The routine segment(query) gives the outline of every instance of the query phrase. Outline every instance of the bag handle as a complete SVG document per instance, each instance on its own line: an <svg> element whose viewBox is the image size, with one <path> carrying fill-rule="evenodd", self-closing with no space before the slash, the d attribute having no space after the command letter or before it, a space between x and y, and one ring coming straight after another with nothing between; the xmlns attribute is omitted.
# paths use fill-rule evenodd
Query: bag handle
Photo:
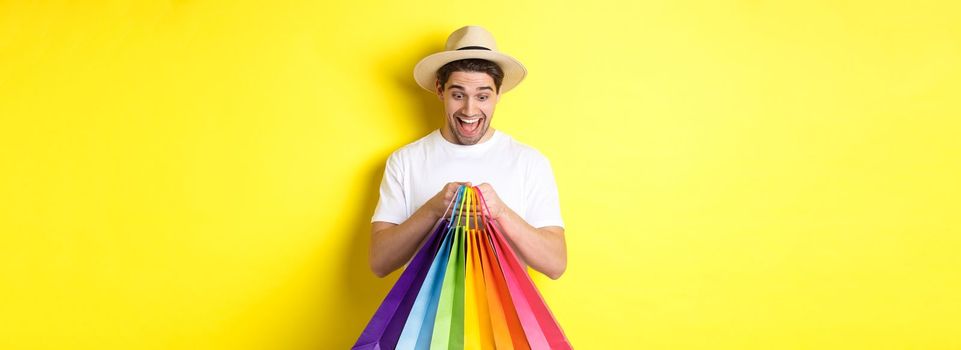
<svg viewBox="0 0 961 350"><path fill-rule="evenodd" d="M460 188L464 189L464 190L461 195L459 200L460 204L460 212L458 213L457 220L455 227L459 227L462 219L465 215L465 211L464 206L465 208L465 203L467 200L467 194L468 188L465 186L461 186ZM454 210L457 211L457 209Z"/></svg>
<svg viewBox="0 0 961 350"><path fill-rule="evenodd" d="M480 195L480 191L478 187L472 187L471 194L473 198L473 208L472 212L474 217L475 223L475 230L480 231L481 229L480 225L480 221L478 217L478 213L480 210L480 200L479 202ZM481 214L480 217L484 217Z"/></svg>
<svg viewBox="0 0 961 350"><path fill-rule="evenodd" d="M484 204L482 209L485 209L485 211L488 222L492 220L491 217L489 208L486 203L486 201L483 196L479 189L478 187L477 192L477 196L479 197L480 203Z"/></svg>
<svg viewBox="0 0 961 350"><path fill-rule="evenodd" d="M447 228L449 229L451 225L460 226L463 219L465 228L470 229L471 225L471 216L474 216L474 229L481 230L482 220L485 228L490 219L490 212L478 186L473 186L469 187L461 185L445 211L445 216L450 211L450 216ZM484 212L488 213L485 218ZM455 223L455 215L457 219Z"/></svg>
<svg viewBox="0 0 961 350"><path fill-rule="evenodd" d="M444 213L444 216L446 216L447 211L450 210L451 216L449 220L448 219L447 229L450 229L451 225L453 222L455 214L457 210L457 203L460 199L465 186L459 186L457 190L453 199L452 199ZM453 205L453 210L450 209Z"/></svg>
<svg viewBox="0 0 961 350"><path fill-rule="evenodd" d="M465 197L465 210L461 213L465 214L465 223L464 227L469 232L470 226L471 213L473 212L473 200L474 196L473 193L473 189L467 186Z"/></svg>

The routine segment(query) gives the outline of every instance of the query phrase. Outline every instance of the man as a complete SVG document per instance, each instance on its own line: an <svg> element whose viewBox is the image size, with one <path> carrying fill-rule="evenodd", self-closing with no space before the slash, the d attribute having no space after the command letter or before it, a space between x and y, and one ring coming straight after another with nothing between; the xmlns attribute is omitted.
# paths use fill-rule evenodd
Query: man
<svg viewBox="0 0 961 350"><path fill-rule="evenodd" d="M526 76L526 69L518 60L497 51L493 36L480 26L466 26L452 33L447 40L446 50L424 58L414 68L415 79L420 86L437 95L445 107L445 125L440 129L392 153L388 160L380 192L380 198L372 220L372 240L370 250L370 265L376 276L383 277L405 264L427 237L432 227L443 215L459 186L477 184L490 210L489 214L524 262L553 279L559 278L566 269L566 246L555 181L548 160L539 152L490 127L494 109L501 95L516 86Z"/></svg>

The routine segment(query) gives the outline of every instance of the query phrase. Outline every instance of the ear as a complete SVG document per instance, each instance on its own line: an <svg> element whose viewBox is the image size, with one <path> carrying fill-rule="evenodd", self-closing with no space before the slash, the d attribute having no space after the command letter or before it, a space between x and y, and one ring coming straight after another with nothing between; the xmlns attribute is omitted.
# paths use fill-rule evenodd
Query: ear
<svg viewBox="0 0 961 350"><path fill-rule="evenodd" d="M435 91L437 95L440 100L443 100L443 88L440 83L439 80L435 80Z"/></svg>

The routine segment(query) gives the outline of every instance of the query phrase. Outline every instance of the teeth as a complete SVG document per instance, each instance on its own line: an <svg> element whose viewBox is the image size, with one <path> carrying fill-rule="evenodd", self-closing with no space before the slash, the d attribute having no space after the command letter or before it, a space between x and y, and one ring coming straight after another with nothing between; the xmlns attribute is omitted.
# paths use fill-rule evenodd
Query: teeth
<svg viewBox="0 0 961 350"><path fill-rule="evenodd" d="M472 124L477 122L481 119L475 119L467 120L469 119L457 118L459 119L463 122L468 124Z"/></svg>

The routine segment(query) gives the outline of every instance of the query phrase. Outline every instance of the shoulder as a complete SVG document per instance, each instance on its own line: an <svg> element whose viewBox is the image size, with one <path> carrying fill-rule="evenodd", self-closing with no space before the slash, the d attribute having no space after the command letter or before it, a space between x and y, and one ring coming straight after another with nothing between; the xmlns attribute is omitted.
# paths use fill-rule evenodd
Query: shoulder
<svg viewBox="0 0 961 350"><path fill-rule="evenodd" d="M549 163L548 158L541 152L537 149L531 146L517 140L505 133L501 133L502 141L501 141L508 152L523 161L534 163Z"/></svg>
<svg viewBox="0 0 961 350"><path fill-rule="evenodd" d="M415 141L405 145L392 152L389 158L389 162L399 162L408 161L412 159L416 159L423 156L436 142L435 138L437 131L435 131Z"/></svg>

